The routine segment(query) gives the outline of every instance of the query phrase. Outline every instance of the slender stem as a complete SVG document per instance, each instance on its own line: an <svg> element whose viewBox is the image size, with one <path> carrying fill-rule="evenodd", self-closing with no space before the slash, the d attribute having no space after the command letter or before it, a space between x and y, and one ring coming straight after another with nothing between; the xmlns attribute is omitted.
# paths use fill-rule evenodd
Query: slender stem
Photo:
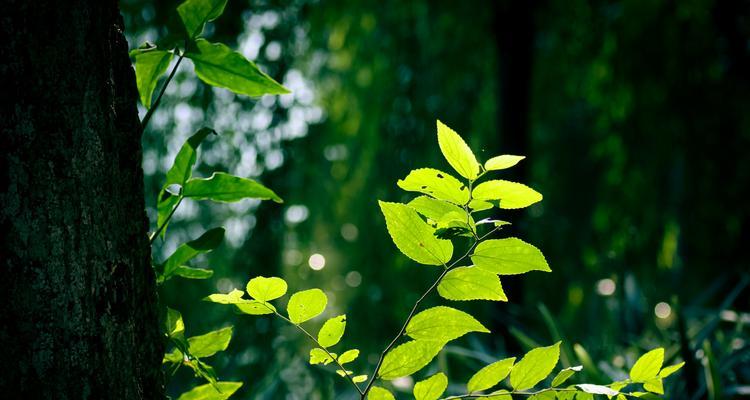
<svg viewBox="0 0 750 400"><path fill-rule="evenodd" d="M470 247L464 255L457 259L449 265L444 265L444 269L438 277L433 283L422 295L415 303L398 333L381 353L373 373L366 387L361 393L361 399L364 399L366 395L371 388L381 367L386 353L391 349L404 333L407 326L415 314L420 304L437 286L445 275L458 263L467 257L472 251L478 242L476 240Z"/></svg>
<svg viewBox="0 0 750 400"><path fill-rule="evenodd" d="M571 388L547 388L536 391L511 391L505 392L510 395L531 396L551 391L556 392L578 392L579 390ZM440 399L443 400L466 399L479 398L485 398L490 397L497 396L501 393L490 393L488 394L467 394L451 396Z"/></svg>
<svg viewBox="0 0 750 400"><path fill-rule="evenodd" d="M161 99L165 92L167 87L171 81L175 74L179 66L185 55L185 51L182 51L179 56L178 60L162 86L160 92L152 106L148 110L141 123L142 130L144 130L148 124L154 112L160 103ZM179 52L179 48L175 50Z"/></svg>
<svg viewBox="0 0 750 400"><path fill-rule="evenodd" d="M301 331L313 341L317 347L322 349L336 364L344 373L349 382L355 387L357 391L360 395L364 395L362 390L360 388L355 382L344 366L323 346L319 343L317 339L300 325L293 322L286 317L273 310L275 315L299 329Z"/></svg>
<svg viewBox="0 0 750 400"><path fill-rule="evenodd" d="M167 225L184 198L184 196L180 195L177 202L168 215L164 222L159 226L155 232L153 232L149 238L149 244L152 244L161 232Z"/></svg>

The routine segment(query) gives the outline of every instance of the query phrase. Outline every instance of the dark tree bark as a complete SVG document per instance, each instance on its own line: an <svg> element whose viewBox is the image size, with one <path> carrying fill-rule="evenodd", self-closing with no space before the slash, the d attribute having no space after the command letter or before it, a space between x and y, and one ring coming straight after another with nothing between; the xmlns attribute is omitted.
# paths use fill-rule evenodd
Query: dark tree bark
<svg viewBox="0 0 750 400"><path fill-rule="evenodd" d="M0 21L0 76L3 86L0 126L2 133L0 216L3 240L0 255L3 276L0 282L0 337L3 371L0 377L2 398L87 399L150 399L163 397L160 367L162 348L158 325L157 301L147 236L148 225L144 209L140 138L141 130L137 115L135 82L116 2L111 0L25 1L3 0Z"/></svg>

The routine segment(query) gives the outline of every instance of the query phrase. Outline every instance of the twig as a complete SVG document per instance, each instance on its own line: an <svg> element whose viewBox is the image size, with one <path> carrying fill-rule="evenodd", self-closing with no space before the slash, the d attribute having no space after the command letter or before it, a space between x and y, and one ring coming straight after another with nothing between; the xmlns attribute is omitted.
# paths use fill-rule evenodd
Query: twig
<svg viewBox="0 0 750 400"><path fill-rule="evenodd" d="M166 226L169 222L184 198L184 196L180 195L177 202L170 212L165 220L149 238L149 244L151 245Z"/></svg>

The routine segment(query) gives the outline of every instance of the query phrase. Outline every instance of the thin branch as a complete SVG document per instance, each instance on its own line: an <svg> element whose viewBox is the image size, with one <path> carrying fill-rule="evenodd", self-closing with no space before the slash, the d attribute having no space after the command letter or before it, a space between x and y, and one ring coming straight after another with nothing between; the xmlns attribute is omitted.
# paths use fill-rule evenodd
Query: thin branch
<svg viewBox="0 0 750 400"><path fill-rule="evenodd" d="M480 394L468 394L458 395L441 398L441 400L469 399L486 398L496 396L503 394L525 396L531 396L551 391L556 392L579 392L579 390L571 388L546 388L536 391L511 391L498 393Z"/></svg>
<svg viewBox="0 0 750 400"><path fill-rule="evenodd" d="M161 232L167 225L184 198L184 196L180 195L177 202L168 215L164 222L159 226L155 232L153 232L149 238L149 242L150 246L155 240Z"/></svg>
<svg viewBox="0 0 750 400"><path fill-rule="evenodd" d="M273 310L274 314L297 328L301 331L313 341L317 347L322 349L336 364L344 373L349 382L355 387L357 391L360 395L364 396L363 392L360 388L355 382L344 366L328 351L328 349L321 345L316 338L301 326L298 324L296 324L287 318L280 314L275 310Z"/></svg>
<svg viewBox="0 0 750 400"><path fill-rule="evenodd" d="M154 112L160 103L161 99L165 92L167 87L171 81L175 74L179 66L185 55L185 51L182 51L179 56L178 60L162 86L159 94L152 106L148 110L141 123L142 130L146 131L145 130ZM177 48L176 51L180 51Z"/></svg>

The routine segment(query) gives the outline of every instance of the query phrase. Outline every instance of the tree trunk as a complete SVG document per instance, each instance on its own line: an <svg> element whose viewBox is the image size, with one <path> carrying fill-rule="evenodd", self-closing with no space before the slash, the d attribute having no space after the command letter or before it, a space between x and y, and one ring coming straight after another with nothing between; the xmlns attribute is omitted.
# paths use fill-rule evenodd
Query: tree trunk
<svg viewBox="0 0 750 400"><path fill-rule="evenodd" d="M0 337L3 371L0 375L2 398L87 399L150 399L163 397L160 367L162 347L159 331L155 282L150 263L141 166L141 130L137 114L135 81L122 31L122 22L115 0L28 1L24 0L2 0L3 14L0 18L0 76L4 85L0 121L2 132L0 218L3 240L0 252L3 274L0 284Z"/></svg>

